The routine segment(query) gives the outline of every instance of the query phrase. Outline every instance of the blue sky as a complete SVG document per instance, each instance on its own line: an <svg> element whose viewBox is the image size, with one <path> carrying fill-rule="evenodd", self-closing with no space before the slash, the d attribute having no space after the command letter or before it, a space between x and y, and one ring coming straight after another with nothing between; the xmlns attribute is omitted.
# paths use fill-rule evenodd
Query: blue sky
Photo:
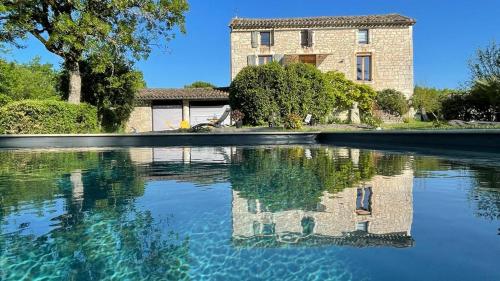
<svg viewBox="0 0 500 281"><path fill-rule="evenodd" d="M415 18L417 22L414 28L415 80L417 84L438 87L457 87L468 79L467 61L478 47L484 47L492 41L500 42L500 0L337 0L257 0L247 1L225 0L189 0L191 8L187 15L187 34L181 35L169 43L168 51L162 50L154 50L148 60L139 62L136 67L143 71L148 87L180 87L197 80L209 81L219 86L229 85L229 22L236 14L240 17L288 17L398 13ZM42 61L58 65L61 60L56 56L46 51L40 43L33 39L27 42L28 48L14 51L5 57L22 62L28 61L35 56L41 56Z"/></svg>

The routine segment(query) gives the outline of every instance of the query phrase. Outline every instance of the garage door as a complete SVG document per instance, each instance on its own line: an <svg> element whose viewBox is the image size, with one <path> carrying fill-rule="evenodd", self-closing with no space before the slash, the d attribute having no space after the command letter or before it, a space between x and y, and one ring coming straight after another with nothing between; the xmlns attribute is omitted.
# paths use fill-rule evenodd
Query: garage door
<svg viewBox="0 0 500 281"><path fill-rule="evenodd" d="M153 106L153 130L158 131L171 130L178 129L182 120L182 105L163 105L159 106Z"/></svg>
<svg viewBox="0 0 500 281"><path fill-rule="evenodd" d="M190 125L193 126L202 123L207 123L213 120L219 119L227 108L229 108L229 105L209 105L205 106L201 105L194 105L196 106L191 105L190 110ZM229 117L224 121L223 125L230 125L230 119Z"/></svg>

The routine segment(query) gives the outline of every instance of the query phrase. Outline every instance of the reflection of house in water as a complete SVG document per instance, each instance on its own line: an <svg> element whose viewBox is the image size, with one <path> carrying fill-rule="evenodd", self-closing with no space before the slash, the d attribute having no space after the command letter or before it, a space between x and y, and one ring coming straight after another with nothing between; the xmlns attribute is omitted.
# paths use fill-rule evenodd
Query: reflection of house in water
<svg viewBox="0 0 500 281"><path fill-rule="evenodd" d="M265 210L258 200L241 198L238 191L233 191L233 240L235 245L240 246L263 247L277 247L285 245L302 245L306 246L321 245L348 245L358 247L381 246L406 247L412 246L411 229L413 210L412 198L413 170L404 170L401 175L387 177L376 175L371 180L353 188L347 188L340 192L335 194L324 192L319 205L316 211L290 210L272 213Z"/></svg>
<svg viewBox="0 0 500 281"><path fill-rule="evenodd" d="M380 246L409 247L413 245L411 230L413 214L413 171L407 168L395 176L374 175L371 179L351 188L347 188L335 194L324 191L317 207L313 212L299 209L271 212L257 199L242 198L238 191L233 190L232 215L232 232L233 242L236 246L261 247L276 247L287 245L313 246L318 245L346 245L358 247ZM135 148L130 150L131 159L134 163L147 169L144 175L147 180L171 180L201 184L211 184L219 182L227 182L230 176L229 165L240 161L242 149L233 147L172 147L168 148ZM336 157L351 159L355 165L359 165L359 149L335 149ZM304 157L309 159L313 156L310 149L304 149Z"/></svg>

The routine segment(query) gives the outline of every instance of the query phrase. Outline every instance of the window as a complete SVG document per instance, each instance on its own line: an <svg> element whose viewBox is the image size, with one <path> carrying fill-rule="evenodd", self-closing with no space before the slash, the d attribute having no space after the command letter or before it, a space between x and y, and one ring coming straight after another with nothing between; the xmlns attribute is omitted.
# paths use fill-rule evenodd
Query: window
<svg viewBox="0 0 500 281"><path fill-rule="evenodd" d="M260 45L263 46L271 46L271 32L260 32Z"/></svg>
<svg viewBox="0 0 500 281"><path fill-rule="evenodd" d="M369 42L369 33L368 29L360 29L362 30L358 30L358 36L357 34L358 39L358 43L361 44L368 44Z"/></svg>
<svg viewBox="0 0 500 281"><path fill-rule="evenodd" d="M359 215L367 215L371 214L371 203L372 191L371 187L366 187L364 188L359 188L357 189L356 208L356 213Z"/></svg>
<svg viewBox="0 0 500 281"><path fill-rule="evenodd" d="M360 222L356 223L356 229L357 231L368 232L368 222Z"/></svg>
<svg viewBox="0 0 500 281"><path fill-rule="evenodd" d="M357 58L357 80L360 81L371 81L372 79L372 59L371 55L358 55Z"/></svg>
<svg viewBox="0 0 500 281"><path fill-rule="evenodd" d="M309 235L313 233L315 225L315 221L314 218L310 217L304 217L301 221L302 230L302 234L305 235Z"/></svg>
<svg viewBox="0 0 500 281"><path fill-rule="evenodd" d="M300 55L299 58L299 62L304 63L312 64L312 65L316 66L316 55Z"/></svg>
<svg viewBox="0 0 500 281"><path fill-rule="evenodd" d="M273 60L271 55L267 55L265 56L259 56L258 59L258 64L261 65L262 65L272 62Z"/></svg>

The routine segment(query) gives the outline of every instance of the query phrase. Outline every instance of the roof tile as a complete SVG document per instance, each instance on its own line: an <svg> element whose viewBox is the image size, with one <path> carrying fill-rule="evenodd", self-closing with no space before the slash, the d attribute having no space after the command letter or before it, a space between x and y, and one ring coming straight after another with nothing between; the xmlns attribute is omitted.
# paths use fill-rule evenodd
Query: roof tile
<svg viewBox="0 0 500 281"><path fill-rule="evenodd" d="M140 90L138 97L139 100L179 100L183 99L192 100L227 100L229 96L226 88L186 88L184 89L152 88Z"/></svg>
<svg viewBox="0 0 500 281"><path fill-rule="evenodd" d="M364 26L368 27L373 26L409 26L417 23L414 19L398 14L388 14L384 15L374 15L352 16L334 16L314 17L292 18L274 18L270 19L248 18L234 18L229 25L232 29L244 29L267 28L303 28L326 27L357 27Z"/></svg>

